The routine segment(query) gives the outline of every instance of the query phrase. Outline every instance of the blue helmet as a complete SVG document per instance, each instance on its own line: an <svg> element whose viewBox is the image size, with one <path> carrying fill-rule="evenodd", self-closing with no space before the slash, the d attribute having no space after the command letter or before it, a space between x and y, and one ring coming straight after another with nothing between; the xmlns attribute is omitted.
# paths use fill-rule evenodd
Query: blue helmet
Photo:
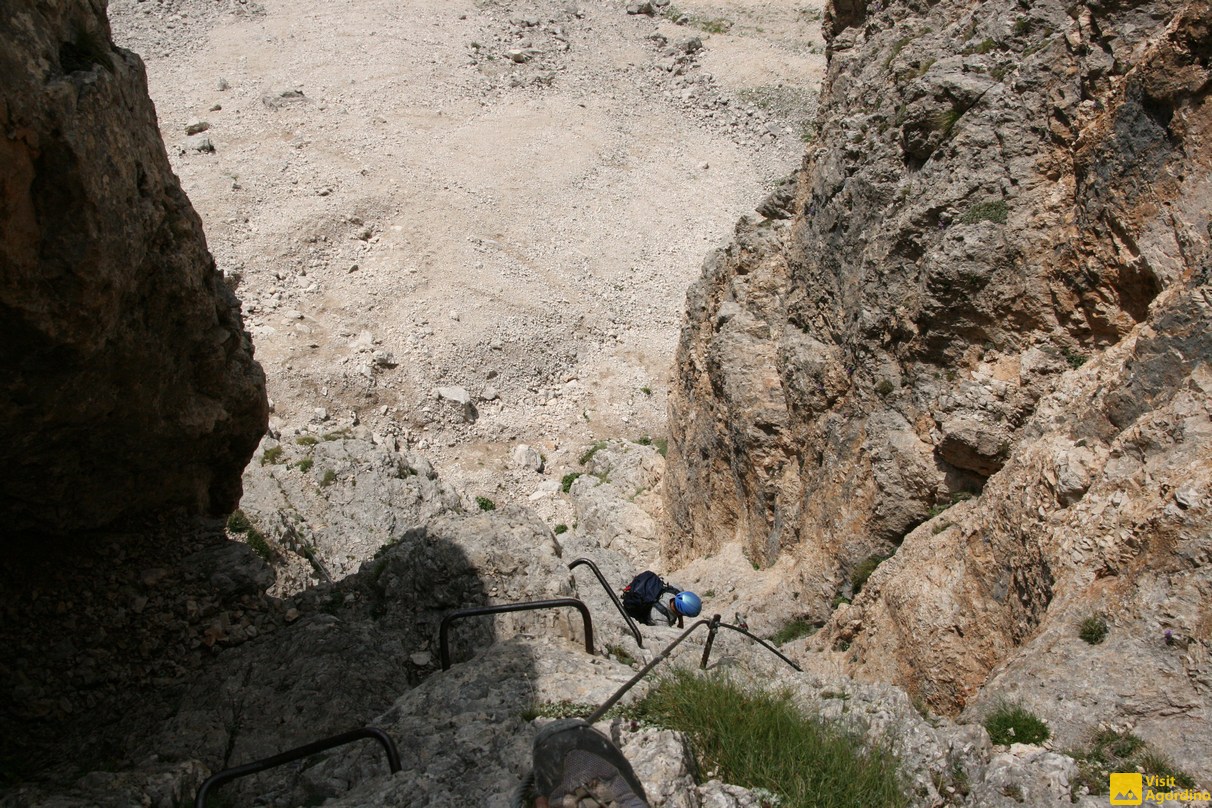
<svg viewBox="0 0 1212 808"><path fill-rule="evenodd" d="M697 594L689 591L678 592L674 599L678 612L689 617L694 617L700 614L702 606L701 600Z"/></svg>

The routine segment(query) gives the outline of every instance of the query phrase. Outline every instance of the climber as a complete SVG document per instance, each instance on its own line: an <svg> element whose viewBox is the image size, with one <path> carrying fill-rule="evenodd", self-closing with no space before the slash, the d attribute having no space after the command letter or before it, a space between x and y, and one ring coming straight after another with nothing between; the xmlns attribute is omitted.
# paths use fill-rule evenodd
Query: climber
<svg viewBox="0 0 1212 808"><path fill-rule="evenodd" d="M648 625L657 625L652 614L653 609L657 610L671 627L676 621L679 628L684 628L683 617L696 617L701 611L702 603L698 595L692 592L682 590L666 583L652 571L644 571L635 577L623 591L622 602L627 613L636 619Z"/></svg>

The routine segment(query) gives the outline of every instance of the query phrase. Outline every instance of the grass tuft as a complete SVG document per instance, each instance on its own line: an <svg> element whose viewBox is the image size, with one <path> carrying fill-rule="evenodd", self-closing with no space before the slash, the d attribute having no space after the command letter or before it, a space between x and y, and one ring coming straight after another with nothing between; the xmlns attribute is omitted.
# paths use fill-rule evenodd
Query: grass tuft
<svg viewBox="0 0 1212 808"><path fill-rule="evenodd" d="M1130 732L1103 728L1093 733L1085 748L1065 750L1078 764L1078 774L1071 783L1071 794L1075 801L1084 792L1095 796L1108 794L1109 773L1140 771L1147 775L1163 777L1173 776L1178 788L1195 788L1196 782L1190 775L1176 768L1170 760L1152 750L1143 739Z"/></svg>
<svg viewBox="0 0 1212 808"><path fill-rule="evenodd" d="M868 557L861 562L852 570L850 579L852 592L852 597L857 596L871 575L880 564L890 556L880 554L876 554Z"/></svg>
<svg viewBox="0 0 1212 808"><path fill-rule="evenodd" d="M996 43L992 38L987 38L979 43L971 46L966 47L960 52L964 55L981 54L986 54L995 49Z"/></svg>
<svg viewBox="0 0 1212 808"><path fill-rule="evenodd" d="M1080 625L1078 633L1080 638L1089 644L1094 645L1102 643L1106 637L1108 632L1108 626L1105 619L1099 615L1091 615L1083 620Z"/></svg>
<svg viewBox="0 0 1212 808"><path fill-rule="evenodd" d="M567 493L569 492L572 485L582 474L579 472L571 472L564 475L561 481L561 488L562 492Z"/></svg>
<svg viewBox="0 0 1212 808"><path fill-rule="evenodd" d="M251 524L244 512L238 509L229 515L226 526L229 531L235 533L245 533L250 530Z"/></svg>
<svg viewBox="0 0 1212 808"><path fill-rule="evenodd" d="M275 555L263 534L254 527L250 527L246 534L246 540L250 548L267 563L271 563Z"/></svg>
<svg viewBox="0 0 1212 808"><path fill-rule="evenodd" d="M779 646L814 633L818 630L818 626L802 618L796 618L781 627L770 639L773 644Z"/></svg>
<svg viewBox="0 0 1212 808"><path fill-rule="evenodd" d="M496 504L492 499L482 496L478 496L474 498L476 503L480 510L486 512L496 510Z"/></svg>
<svg viewBox="0 0 1212 808"><path fill-rule="evenodd" d="M962 116L962 112L958 106L952 106L948 108L937 112L931 116L929 122L932 129L941 132L944 136L948 135Z"/></svg>
<svg viewBox="0 0 1212 808"><path fill-rule="evenodd" d="M1050 737L1050 731L1045 723L1020 705L1002 704L993 710L984 720L984 724L994 744L1007 745L1014 743L1035 744L1041 743Z"/></svg>
<svg viewBox="0 0 1212 808"><path fill-rule="evenodd" d="M261 458L261 465L273 465L281 463L283 458L284 450L282 446L278 445L266 449Z"/></svg>
<svg viewBox="0 0 1212 808"><path fill-rule="evenodd" d="M235 510L228 518L226 525L229 532L243 534L246 542L265 562L269 563L274 560L275 554L264 536L250 521L242 510Z"/></svg>
<svg viewBox="0 0 1212 808"><path fill-rule="evenodd" d="M687 733L698 761L713 777L751 789L762 788L780 796L780 807L793 808L828 805L834 808L899 807L908 805L896 758L886 748L870 746L836 726L800 712L788 693L774 693L747 689L727 680L678 671L663 678L636 707L643 721Z"/></svg>
<svg viewBox="0 0 1212 808"><path fill-rule="evenodd" d="M597 452L601 451L607 447L607 441L596 441L585 453L581 455L578 461L580 465L587 465Z"/></svg>

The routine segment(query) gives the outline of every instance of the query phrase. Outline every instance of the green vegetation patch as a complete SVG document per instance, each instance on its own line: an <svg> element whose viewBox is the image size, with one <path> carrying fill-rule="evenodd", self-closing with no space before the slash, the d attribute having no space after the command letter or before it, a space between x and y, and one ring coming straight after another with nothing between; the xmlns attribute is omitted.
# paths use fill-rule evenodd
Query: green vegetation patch
<svg viewBox="0 0 1212 808"><path fill-rule="evenodd" d="M554 526L554 535L561 535L567 532L569 528L566 524L561 523Z"/></svg>
<svg viewBox="0 0 1212 808"><path fill-rule="evenodd" d="M265 562L269 563L273 561L275 554L262 533L254 527L250 527L246 534L246 540L250 548L260 556Z"/></svg>
<svg viewBox="0 0 1212 808"><path fill-rule="evenodd" d="M1008 217L1008 207L1005 201L999 200L998 201L986 202L975 204L960 217L959 222L965 224L973 224L985 221L1001 224L1005 224Z"/></svg>
<svg viewBox="0 0 1212 808"><path fill-rule="evenodd" d="M324 472L319 483L320 487L327 487L335 482L337 478L336 471L329 469Z"/></svg>
<svg viewBox="0 0 1212 808"><path fill-rule="evenodd" d="M890 49L889 53L884 62L884 69L889 69L893 62L903 49L917 37L912 35L901 38L896 41Z"/></svg>
<svg viewBox="0 0 1212 808"><path fill-rule="evenodd" d="M1001 704L984 719L984 724L994 744L1007 745L1014 743L1038 744L1050 738L1050 731L1044 721L1040 719L1020 705L1012 704Z"/></svg>
<svg viewBox="0 0 1212 808"><path fill-rule="evenodd" d="M727 680L680 671L661 679L637 707L643 721L686 733L702 768L722 780L752 789L762 788L780 796L783 808L806 808L827 805L833 808L897 808L908 805L896 757L885 748L866 744L862 739L816 717L806 715L792 702L789 692L774 693L744 688Z"/></svg>
<svg viewBox="0 0 1212 808"><path fill-rule="evenodd" d="M1105 619L1100 615L1091 615L1083 620L1079 626L1078 634L1081 639L1089 644L1094 645L1102 643L1106 637L1108 632L1108 625Z"/></svg>
<svg viewBox="0 0 1212 808"><path fill-rule="evenodd" d="M936 503L927 511L927 518L931 519L945 511L952 506L959 503L973 498L974 494L966 491L957 491L952 493L951 497L949 501Z"/></svg>
<svg viewBox="0 0 1212 808"><path fill-rule="evenodd" d="M313 446L319 443L319 439L314 436L308 435L296 437L296 444L303 446Z"/></svg>
<svg viewBox="0 0 1212 808"><path fill-rule="evenodd" d="M482 496L475 497L475 502L479 509L486 512L496 510L496 503L490 498Z"/></svg>
<svg viewBox="0 0 1212 808"><path fill-rule="evenodd" d="M1088 359L1086 355L1068 348L1063 348L1062 352L1067 364L1073 369L1077 369L1083 366Z"/></svg>
<svg viewBox="0 0 1212 808"><path fill-rule="evenodd" d="M662 457L667 457L668 451L668 439L666 438L653 439L652 444L657 450Z"/></svg>
<svg viewBox="0 0 1212 808"><path fill-rule="evenodd" d="M606 649L608 654L614 656L617 660L623 664L631 666L635 665L638 661L632 654L621 646L607 644Z"/></svg>
<svg viewBox="0 0 1212 808"><path fill-rule="evenodd" d="M796 618L781 627L769 640L774 644L780 646L795 640L815 633L819 627L813 623L801 618Z"/></svg>
<svg viewBox="0 0 1212 808"><path fill-rule="evenodd" d="M282 446L278 445L266 449L262 456L261 461L262 466L280 464L283 460L284 450Z"/></svg>
<svg viewBox="0 0 1212 808"><path fill-rule="evenodd" d="M561 488L562 492L567 493L569 492L572 485L582 474L579 472L571 472L564 475L561 481Z"/></svg>
<svg viewBox="0 0 1212 808"><path fill-rule="evenodd" d="M1153 751L1144 740L1130 732L1102 728L1093 733L1085 747L1065 751L1078 763L1078 775L1071 784L1071 792L1075 802L1083 790L1094 796L1108 794L1109 773L1140 771L1147 775L1155 775L1161 777L1174 777L1177 788L1196 788L1196 782L1192 776L1176 768L1169 759Z"/></svg>
<svg viewBox="0 0 1212 808"><path fill-rule="evenodd" d="M586 452L581 455L578 461L580 465L585 465L589 463L597 452L601 451L607 447L607 441L596 441Z"/></svg>
<svg viewBox="0 0 1212 808"><path fill-rule="evenodd" d="M992 38L987 38L979 43L964 48L961 52L964 55L980 54L982 55L988 53L997 47L996 43Z"/></svg>
<svg viewBox="0 0 1212 808"><path fill-rule="evenodd" d="M242 510L238 509L230 514L227 520L226 525L228 531L235 533L246 533L252 526L245 513Z"/></svg>
<svg viewBox="0 0 1212 808"><path fill-rule="evenodd" d="M963 112L958 106L952 106L948 108L939 111L930 117L929 122L931 129L939 132L946 136L951 131L962 116Z"/></svg>
<svg viewBox="0 0 1212 808"><path fill-rule="evenodd" d="M891 556L879 554L875 554L868 557L862 561L852 570L850 578L852 593L852 597L857 596L871 575L879 565L879 564Z"/></svg>
<svg viewBox="0 0 1212 808"><path fill-rule="evenodd" d="M243 534L247 544L267 563L272 562L276 554L269 545L265 537L250 521L242 510L236 510L227 518L226 527L229 532L237 534Z"/></svg>

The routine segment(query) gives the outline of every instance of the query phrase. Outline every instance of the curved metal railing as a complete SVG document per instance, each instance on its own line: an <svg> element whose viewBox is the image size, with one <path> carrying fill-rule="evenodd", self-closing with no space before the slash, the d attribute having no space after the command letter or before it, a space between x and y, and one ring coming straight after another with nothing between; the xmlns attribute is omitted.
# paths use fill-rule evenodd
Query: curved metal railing
<svg viewBox="0 0 1212 808"><path fill-rule="evenodd" d="M568 565L570 571L581 565L587 565L597 578L626 622L637 643L638 647L644 648L643 638L633 619L626 611L621 601L593 561L584 557L575 560Z"/></svg>
<svg viewBox="0 0 1212 808"><path fill-rule="evenodd" d="M274 756L240 766L223 770L211 776L200 785L195 800L195 808L205 808L208 792L227 782L285 764L335 747L340 746L365 738L376 740L384 748L388 761L390 770L393 774L402 770L399 753L394 742L388 734L382 730L374 727L363 727L292 749Z"/></svg>
<svg viewBox="0 0 1212 808"><path fill-rule="evenodd" d="M459 610L448 614L442 618L439 630L440 657L442 670L448 670L450 666L449 645L449 628L453 621L468 617L501 613L571 606L578 609L583 618L586 652L594 655L592 620L588 608L581 600L574 598L559 598L554 599L512 604L505 604Z"/></svg>
<svg viewBox="0 0 1212 808"><path fill-rule="evenodd" d="M700 669L706 669L716 634L719 628L726 628L738 632L755 641L768 650L773 653L797 671L802 672L800 667L768 642L754 635L744 628L735 625L719 622L721 616L717 615L711 620L710 632L701 661Z"/></svg>
<svg viewBox="0 0 1212 808"><path fill-rule="evenodd" d="M773 652L798 671L802 671L796 664L768 644L741 628L721 622L721 616L717 614L712 618L699 620L688 628L676 639L622 686L585 719L590 724L595 723L633 687L663 660L667 658L674 649L701 626L709 626L710 634L702 656L701 667L706 667L715 635L720 627L724 627L736 630L754 639Z"/></svg>

